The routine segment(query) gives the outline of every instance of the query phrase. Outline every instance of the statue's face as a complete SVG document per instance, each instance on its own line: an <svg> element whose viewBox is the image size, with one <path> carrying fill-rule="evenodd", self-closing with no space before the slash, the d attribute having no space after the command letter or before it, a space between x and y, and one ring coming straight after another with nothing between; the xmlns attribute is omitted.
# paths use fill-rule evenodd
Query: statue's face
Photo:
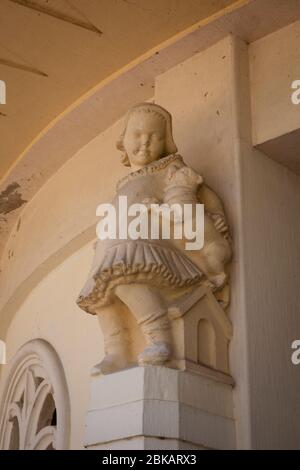
<svg viewBox="0 0 300 470"><path fill-rule="evenodd" d="M129 159L132 167L142 167L160 158L163 154L165 146L165 138L166 128L164 120L155 114L143 112L133 112L129 119L123 141L123 144Z"/></svg>

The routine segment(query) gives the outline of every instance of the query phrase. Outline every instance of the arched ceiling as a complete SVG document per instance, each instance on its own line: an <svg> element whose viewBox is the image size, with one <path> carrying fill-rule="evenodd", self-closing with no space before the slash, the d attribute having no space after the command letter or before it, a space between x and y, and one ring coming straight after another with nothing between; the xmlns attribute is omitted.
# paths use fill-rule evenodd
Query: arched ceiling
<svg viewBox="0 0 300 470"><path fill-rule="evenodd" d="M250 43L300 18L300 0L0 0L0 79L5 81L7 89L6 104L0 104L0 257L13 227L20 223L19 216L26 205L47 181L74 153L118 119L136 101L151 98L156 76L231 33Z"/></svg>
<svg viewBox="0 0 300 470"><path fill-rule="evenodd" d="M91 88L116 71L145 52L202 19L212 16L238 1L234 0L42 0L0 0L0 79L6 81L7 93L7 104L0 108L1 145L0 150L0 179L36 136L57 116L72 103Z"/></svg>

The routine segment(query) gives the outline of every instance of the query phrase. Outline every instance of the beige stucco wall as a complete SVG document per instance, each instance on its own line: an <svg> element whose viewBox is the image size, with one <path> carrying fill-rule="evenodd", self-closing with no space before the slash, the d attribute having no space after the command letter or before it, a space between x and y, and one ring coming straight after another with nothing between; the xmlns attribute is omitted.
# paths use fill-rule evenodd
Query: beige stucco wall
<svg viewBox="0 0 300 470"><path fill-rule="evenodd" d="M300 135L300 109L299 98L300 62L299 58L300 54L300 21L296 21L288 26L252 43L249 48L251 79L251 101L253 121L253 143L271 158L285 166L300 176L300 161L299 157Z"/></svg>
<svg viewBox="0 0 300 470"><path fill-rule="evenodd" d="M3 287L1 298L1 306L5 305L12 294L37 268L47 262L51 257L74 239L79 238L97 221L96 214L96 208L99 203L109 200L113 194L115 183L127 170L118 163L119 154L115 147L115 141L119 135L122 122L119 121L84 147L53 176L41 189L25 208L11 235L2 259L1 283ZM95 231L92 237L96 237Z"/></svg>
<svg viewBox="0 0 300 470"><path fill-rule="evenodd" d="M231 346L231 368L235 381L235 412L238 448L262 447L299 447L297 399L296 394L300 378L297 368L290 363L290 343L300 329L297 307L300 301L298 289L300 224L295 218L300 208L300 182L298 177L252 148L247 45L230 36L158 77L156 81L155 101L169 109L174 119L174 136L180 152L188 163L199 172L223 199L233 233L235 254L232 265L232 302L228 313L234 325L234 336ZM72 434L71 447L80 448L82 444L82 429L88 394L88 374L90 366L100 359L102 353L101 334L95 319L81 312L75 304L75 298L85 279L92 257L96 205L109 200L114 190L114 184L126 171L118 162L114 145L122 124L118 122L79 151L37 194L23 212L20 225L15 228L5 252L3 306L0 335L8 343L8 359L26 341L35 337L44 338L51 342L61 357L70 389Z"/></svg>
<svg viewBox="0 0 300 470"><path fill-rule="evenodd" d="M300 128L300 111L298 106L293 104L291 100L292 93L295 91L291 87L293 80L300 80L300 62L299 58L300 50L300 21L295 22L279 30L252 43L249 48L249 53L251 72L251 87L253 122L253 141L255 145L259 144Z"/></svg>
<svg viewBox="0 0 300 470"><path fill-rule="evenodd" d="M279 164L274 162L260 152L254 152L246 145L242 145L242 163L244 258L246 324L248 359L246 367L249 371L249 395L251 414L251 441L254 448L299 449L300 445L299 427L300 415L297 396L300 385L299 368L291 363L291 345L294 340L299 338L300 328L299 306L300 302L299 284L300 274L300 221L298 215L300 211L300 178Z"/></svg>
<svg viewBox="0 0 300 470"><path fill-rule="evenodd" d="M6 335L7 351L7 358L8 364L21 346L31 340L38 338L45 340L53 346L62 362L70 398L71 417L70 449L83 449L84 420L89 398L89 371L94 364L99 361L103 353L102 337L96 318L83 312L76 306L75 299L85 280L93 255L93 250L91 244L75 253L63 263L48 274L32 291L16 313ZM1 366L4 373L8 370L9 366ZM5 380L5 373L3 377L2 386ZM60 402L57 406L65 406Z"/></svg>

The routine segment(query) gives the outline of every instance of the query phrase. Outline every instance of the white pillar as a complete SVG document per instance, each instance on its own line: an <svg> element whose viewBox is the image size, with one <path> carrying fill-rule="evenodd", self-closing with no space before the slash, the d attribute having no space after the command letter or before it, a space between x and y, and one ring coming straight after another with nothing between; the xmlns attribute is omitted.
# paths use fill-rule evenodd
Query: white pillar
<svg viewBox="0 0 300 470"><path fill-rule="evenodd" d="M235 428L233 418L232 393L231 386L190 372L177 370L158 366L147 366L145 367L136 367L118 372L109 375L92 378L91 385L91 397L88 411L86 416L85 443L86 449L156 449L201 449L206 448L229 449L235 447Z"/></svg>

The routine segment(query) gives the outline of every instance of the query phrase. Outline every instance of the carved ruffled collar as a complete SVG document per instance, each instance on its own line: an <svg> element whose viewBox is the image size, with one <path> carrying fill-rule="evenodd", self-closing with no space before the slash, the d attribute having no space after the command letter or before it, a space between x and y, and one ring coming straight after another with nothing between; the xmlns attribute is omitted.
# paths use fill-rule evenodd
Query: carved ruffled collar
<svg viewBox="0 0 300 470"><path fill-rule="evenodd" d="M116 189L119 190L123 185L129 181L138 177L148 175L163 169L167 166L174 161L179 161L183 162L182 157L178 154L172 154L151 163L142 168L131 173L122 178L117 182Z"/></svg>

